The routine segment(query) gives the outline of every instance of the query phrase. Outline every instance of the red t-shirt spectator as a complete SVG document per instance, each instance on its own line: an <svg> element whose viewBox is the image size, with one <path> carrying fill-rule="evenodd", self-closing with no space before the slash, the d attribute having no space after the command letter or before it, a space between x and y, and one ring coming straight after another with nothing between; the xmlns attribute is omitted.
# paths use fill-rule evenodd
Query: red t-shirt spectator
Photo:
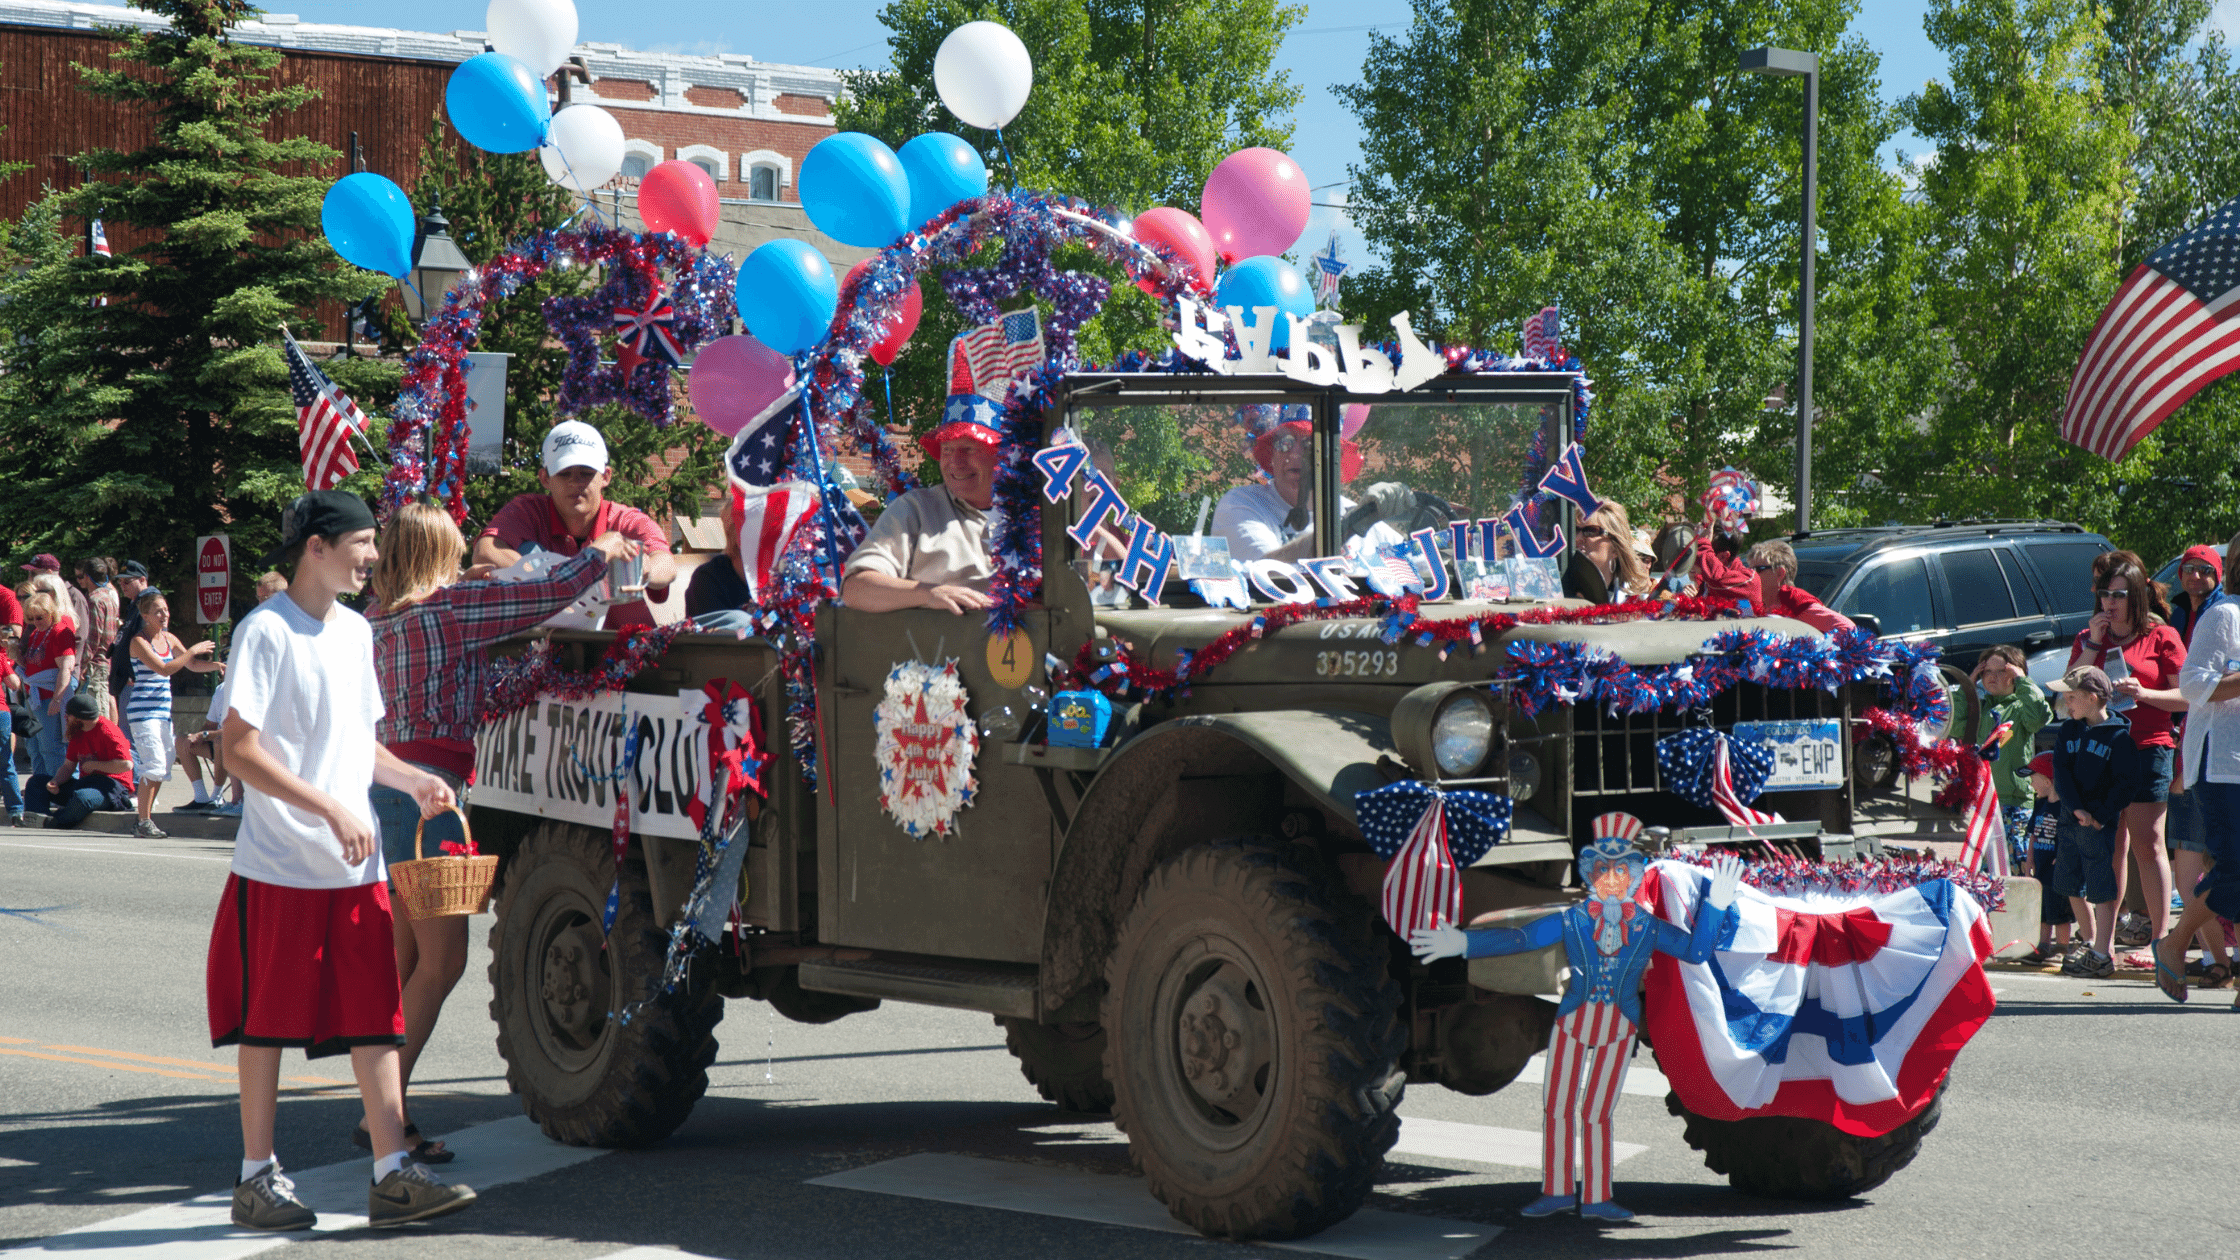
<svg viewBox="0 0 2240 1260"><path fill-rule="evenodd" d="M25 623L25 615L20 601L14 591L0 584L0 626L15 626L21 628Z"/></svg>
<svg viewBox="0 0 2240 1260"><path fill-rule="evenodd" d="M1758 574L1747 566L1740 557L1723 555L1709 538L1697 539L1694 574L1701 598L1740 603L1747 600L1753 613L1762 615L1764 610Z"/></svg>
<svg viewBox="0 0 2240 1260"><path fill-rule="evenodd" d="M86 761L123 761L128 765L124 772L105 772L129 793L135 790L134 778L130 768L133 759L130 744L116 725L109 718L99 718L81 733L70 738L66 744L65 758L76 766L80 778L95 773L85 769Z"/></svg>
<svg viewBox="0 0 2240 1260"><path fill-rule="evenodd" d="M518 495L494 516L478 537L494 537L501 546L519 552L528 544L565 557L574 557L588 540L612 531L640 544L645 553L669 554L670 548L666 532L650 517L637 509L604 499L594 515L589 531L582 539L569 534L548 493ZM644 600L611 606L605 623L607 629L655 623L651 610ZM668 587L648 587L648 594L655 599L665 598Z"/></svg>
<svg viewBox="0 0 2240 1260"><path fill-rule="evenodd" d="M77 630L73 621L64 615L43 635L33 634L27 643L24 670L26 678L54 669L62 656L78 654Z"/></svg>
<svg viewBox="0 0 2240 1260"><path fill-rule="evenodd" d="M2158 624L2120 647L2123 660L2142 687L2152 690L2175 689L2188 651L2178 631L2167 624ZM2139 699L2128 712L2133 742L2136 747L2176 747L2172 714ZM2067 668L2087 664L2106 669L2107 650L2094 651L2086 646L2091 632L2089 628L2077 635Z"/></svg>
<svg viewBox="0 0 2240 1260"><path fill-rule="evenodd" d="M1803 622L1824 635L1838 630L1856 628L1852 620L1828 607L1810 592L1793 585L1782 585L1775 597L1767 601L1766 613L1790 618Z"/></svg>

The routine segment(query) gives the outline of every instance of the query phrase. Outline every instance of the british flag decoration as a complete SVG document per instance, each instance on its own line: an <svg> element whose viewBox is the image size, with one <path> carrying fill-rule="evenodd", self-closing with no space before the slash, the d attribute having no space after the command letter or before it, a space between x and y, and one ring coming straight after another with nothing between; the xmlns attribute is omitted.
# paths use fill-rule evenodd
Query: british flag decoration
<svg viewBox="0 0 2240 1260"><path fill-rule="evenodd" d="M633 374L641 364L651 361L673 366L682 362L684 352L675 332L675 310L667 299L656 296L644 307L616 306L613 316L617 340L617 360L626 376Z"/></svg>
<svg viewBox="0 0 2240 1260"><path fill-rule="evenodd" d="M299 445L306 489L316 491L332 489L360 466L350 438L365 431L367 420L356 404L312 363L311 359L284 327L284 353L299 420Z"/></svg>
<svg viewBox="0 0 2240 1260"><path fill-rule="evenodd" d="M1507 834L1514 805L1507 796L1466 790L1443 791L1419 780L1405 780L1357 795L1357 821L1366 842L1388 863L1379 907L1387 922L1404 938L1412 930L1459 923L1462 912L1460 868L1475 863Z"/></svg>
<svg viewBox="0 0 2240 1260"><path fill-rule="evenodd" d="M2059 429L2063 439L2112 461L2119 459L2197 392L2240 366L2240 198L2221 205L2206 220L2148 258L2120 286L2095 325L2073 375Z"/></svg>
<svg viewBox="0 0 2240 1260"><path fill-rule="evenodd" d="M1919 1114L1935 1097L1957 1054L1994 1009L1995 1000L1980 963L1993 951L1988 914L1968 893L1941 878L1890 892L1804 898L1772 895L1745 884L1737 896L1738 923L1706 964L1686 964L1660 954L1648 970L1644 1007L1646 1025L1666 1078L1688 1111L1717 1121L1784 1116L1818 1120L1860 1137L1886 1134ZM1654 865L1644 890L1652 912L1679 926L1689 925L1709 886L1707 871L1665 860Z"/></svg>

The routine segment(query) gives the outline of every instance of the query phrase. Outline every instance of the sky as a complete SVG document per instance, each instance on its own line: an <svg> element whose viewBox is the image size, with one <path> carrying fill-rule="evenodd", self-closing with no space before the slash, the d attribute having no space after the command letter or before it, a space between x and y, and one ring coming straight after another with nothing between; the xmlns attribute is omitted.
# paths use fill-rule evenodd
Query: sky
<svg viewBox="0 0 2240 1260"><path fill-rule="evenodd" d="M885 31L876 18L881 0L675 0L649 5L639 0L577 0L581 38L661 51L746 54L765 61L843 68L887 65ZM1347 164L1359 160L1359 127L1331 86L1357 79L1370 30L1404 33L1411 10L1406 0L1310 1L1280 50L1279 65L1303 91L1291 152L1317 190L1317 202L1343 202ZM1863 0L1853 28L1882 54L1882 94L1894 102L1945 71L1945 57L1927 41L1921 25L1926 0ZM378 21L381 25L435 31L483 28L485 6L472 0L383 0ZM365 0L264 0L274 12L294 11L303 21L363 24L371 20ZM1339 208L1317 207L1301 242L1301 252L1318 251L1334 226L1341 229L1341 251L1358 262L1367 249ZM2240 0L2220 0L2214 23L2240 41ZM1911 135L1896 138L1885 155L1894 162L1898 149L1918 156L1927 146Z"/></svg>

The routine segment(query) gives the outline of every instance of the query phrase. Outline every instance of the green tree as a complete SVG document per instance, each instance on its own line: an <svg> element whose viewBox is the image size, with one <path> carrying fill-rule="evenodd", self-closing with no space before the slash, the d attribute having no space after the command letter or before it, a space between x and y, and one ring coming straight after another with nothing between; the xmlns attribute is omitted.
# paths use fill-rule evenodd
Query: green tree
<svg viewBox="0 0 2240 1260"><path fill-rule="evenodd" d="M895 147L930 129L957 133L981 148L996 185L1050 190L1135 214L1160 204L1197 212L1204 181L1221 158L1241 147L1290 145L1289 115L1301 94L1272 63L1285 32L1303 16L1304 6L1273 0L1104 0L1085 5L1064 0L893 0L879 14L889 35L891 70L847 73L848 95L835 109L840 128L871 133ZM1024 111L1004 132L1004 146L990 133L964 126L940 104L933 87L932 63L943 37L966 21L999 20L1019 34L1034 59L1035 85ZM1099 431L1119 451L1122 488L1133 504L1168 524L1196 509L1192 490L1214 467L1170 414L1143 411L1125 432ZM937 421L944 392L944 351L964 323L931 275L924 278L925 312L911 351L894 365L893 385L900 422L920 432ZM1158 303L1122 282L1080 341L1084 361L1106 364L1128 349L1157 350L1164 342ZM1084 250L1066 249L1056 259L1059 266L1111 273ZM883 411L882 385L875 371L865 393ZM930 463L919 472L930 481L938 472ZM976 264L995 261L993 247Z"/></svg>
<svg viewBox="0 0 2240 1260"><path fill-rule="evenodd" d="M544 435L558 419L558 394L568 355L545 324L542 308L547 298L582 295L600 279L590 268L553 268L486 310L475 349L508 355L505 436L498 473L471 476L466 487L470 520L486 521L516 494L542 492L536 477ZM534 154L491 155L459 142L438 116L425 139L413 199L422 215L439 203L462 252L478 267L536 232L556 228L579 216L577 199L549 179ZM717 483L726 439L695 420L677 372L673 423L660 429L625 407L603 405L580 415L606 438L615 472L609 496L661 519L668 513L702 514L710 487Z"/></svg>
<svg viewBox="0 0 2240 1260"><path fill-rule="evenodd" d="M1938 264L1926 274L1925 299L1952 347L1953 374L1923 426L1925 441L1892 450L1893 479L1924 492L1946 515L2059 515L2095 524L2116 519L2121 470L2060 440L2056 428L2078 353L2119 278L2125 217L2136 185L2127 161L2134 143L2123 109L2110 107L2099 75L2105 48L2099 9L2078 0L1932 0L1926 24L1930 38L1950 56L1951 83L1933 82L1903 104L1905 117L1937 150L1920 171L1924 237ZM2149 468L2156 452L2147 450L2138 467Z"/></svg>
<svg viewBox="0 0 2240 1260"><path fill-rule="evenodd" d="M1843 0L1705 0L1677 5L1638 0L1417 0L1407 33L1371 36L1360 83L1338 89L1363 124L1363 162L1353 169L1355 213L1384 262L1353 287L1355 311L1376 325L1398 309L1413 309L1416 326L1450 341L1511 350L1520 318L1550 302L1564 308L1567 340L1597 383L1598 405L1589 463L1599 489L1621 500L1670 510L1721 464L1739 464L1778 489L1792 482L1794 411L1767 409L1767 396L1793 381L1802 93L1796 83L1739 74L1738 51L1764 43L1815 51L1821 58L1818 412L1837 432L1877 433L1916 405L1929 379L1905 304L1907 220L1896 181L1875 155L1897 124L1876 96L1877 54L1844 32L1856 5ZM1820 459L1815 482L1823 487L1856 477L1854 461Z"/></svg>
<svg viewBox="0 0 2240 1260"><path fill-rule="evenodd" d="M222 530L234 536L237 554L254 556L275 541L280 506L301 489L296 420L277 341L283 322L311 334L307 314L321 304L362 300L386 281L341 264L318 231L321 201L339 155L322 144L283 132L282 119L316 95L311 89L272 85L282 52L233 42L227 28L258 11L242 0L135 0L169 22L164 30L112 29L108 64L77 67L89 96L147 115L153 140L137 151L98 149L72 158L92 179L35 205L15 238L25 261L0 287L13 346L0 388L0 476L11 489L0 504L0 529L22 546L75 556L103 552L142 558L177 581L194 535ZM360 362L336 372L370 413L394 386L395 366ZM108 259L78 255L68 228L97 216L129 246ZM351 488L371 489L369 470Z"/></svg>

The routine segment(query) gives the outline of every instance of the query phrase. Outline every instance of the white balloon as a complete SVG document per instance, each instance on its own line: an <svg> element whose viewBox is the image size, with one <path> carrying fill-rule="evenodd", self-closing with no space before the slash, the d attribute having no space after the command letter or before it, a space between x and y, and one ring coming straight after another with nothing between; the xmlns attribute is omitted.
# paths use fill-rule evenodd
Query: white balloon
<svg viewBox="0 0 2240 1260"><path fill-rule="evenodd" d="M621 171L626 155L624 133L618 121L609 112L590 104L571 104L554 115L550 122L547 141L539 149L540 160L553 182L580 193L588 193L612 180Z"/></svg>
<svg viewBox="0 0 2240 1260"><path fill-rule="evenodd" d="M1019 38L1004 25L990 21L974 21L952 30L938 49L934 64L935 85L941 100L957 118L969 125L986 129L1000 128L1018 115L1028 98L1034 78L1031 55Z"/></svg>
<svg viewBox="0 0 2240 1260"><path fill-rule="evenodd" d="M486 30L494 50L520 60L541 78L548 77L564 64L577 41L578 19L573 0L491 0L486 13Z"/></svg>

